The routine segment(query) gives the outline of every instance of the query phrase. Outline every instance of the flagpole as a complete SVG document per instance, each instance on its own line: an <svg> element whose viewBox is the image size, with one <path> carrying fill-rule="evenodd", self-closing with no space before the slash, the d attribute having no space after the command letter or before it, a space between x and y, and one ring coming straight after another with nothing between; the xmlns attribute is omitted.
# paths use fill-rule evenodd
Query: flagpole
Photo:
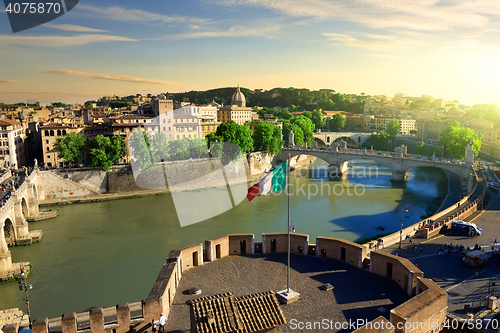
<svg viewBox="0 0 500 333"><path fill-rule="evenodd" d="M287 171L288 175L287 180L287 192L288 212L288 255L287 276L287 294L289 294L290 290L290 238L290 192L289 194L290 188L289 189L290 181L290 154L288 155L287 166Z"/></svg>

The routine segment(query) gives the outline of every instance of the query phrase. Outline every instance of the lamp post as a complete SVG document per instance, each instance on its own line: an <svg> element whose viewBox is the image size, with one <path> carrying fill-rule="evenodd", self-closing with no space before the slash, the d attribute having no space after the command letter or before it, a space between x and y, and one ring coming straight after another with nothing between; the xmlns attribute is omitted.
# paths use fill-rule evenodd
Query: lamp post
<svg viewBox="0 0 500 333"><path fill-rule="evenodd" d="M402 238L403 220L403 209L406 212L408 212L408 208L409 206L407 203L406 205L402 205L401 210L400 230L400 236L399 249L403 248L402 247Z"/></svg>
<svg viewBox="0 0 500 333"><path fill-rule="evenodd" d="M28 295L28 289L32 289L32 284L27 284L26 281L26 276L24 264L22 261L20 265L21 273L21 277L18 281L20 291L25 291L25 296L24 300L27 306L27 311L29 322L29 328L32 329L32 324L31 319L29 302Z"/></svg>

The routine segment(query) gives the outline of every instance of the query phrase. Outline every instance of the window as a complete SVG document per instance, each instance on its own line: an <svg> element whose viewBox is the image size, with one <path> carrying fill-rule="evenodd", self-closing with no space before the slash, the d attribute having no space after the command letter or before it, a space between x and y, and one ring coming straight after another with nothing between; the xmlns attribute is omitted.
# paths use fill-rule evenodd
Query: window
<svg viewBox="0 0 500 333"><path fill-rule="evenodd" d="M57 136L61 136L61 130L57 130Z"/></svg>
<svg viewBox="0 0 500 333"><path fill-rule="evenodd" d="M166 127L163 127L163 131L166 131Z"/></svg>
<svg viewBox="0 0 500 333"><path fill-rule="evenodd" d="M49 136L49 131L47 130L45 130L44 133L45 136ZM48 140L46 140L47 142L48 144Z"/></svg>
<svg viewBox="0 0 500 333"><path fill-rule="evenodd" d="M54 131L52 130L50 130L50 136L54 136Z"/></svg>
<svg viewBox="0 0 500 333"><path fill-rule="evenodd" d="M49 152L50 150L50 148L48 147L46 147L46 151Z"/></svg>

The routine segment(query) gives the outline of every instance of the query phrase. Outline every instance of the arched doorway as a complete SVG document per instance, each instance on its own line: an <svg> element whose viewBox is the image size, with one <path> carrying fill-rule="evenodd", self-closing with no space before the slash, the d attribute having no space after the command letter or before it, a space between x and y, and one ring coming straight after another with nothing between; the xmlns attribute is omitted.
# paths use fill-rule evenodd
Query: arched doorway
<svg viewBox="0 0 500 333"><path fill-rule="evenodd" d="M16 245L15 244L15 230L12 221L8 218L7 218L4 223L4 234L5 240L8 246Z"/></svg>

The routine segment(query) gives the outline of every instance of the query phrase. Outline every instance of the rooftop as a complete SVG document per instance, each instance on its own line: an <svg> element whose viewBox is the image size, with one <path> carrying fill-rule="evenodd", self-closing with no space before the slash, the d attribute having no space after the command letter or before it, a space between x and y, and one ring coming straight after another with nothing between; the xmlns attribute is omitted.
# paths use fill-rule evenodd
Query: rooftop
<svg viewBox="0 0 500 333"><path fill-rule="evenodd" d="M301 300L288 306L280 305L287 324L293 319L300 321L320 321L326 318L334 323L360 319L372 320L382 315L388 318L392 309L408 300L409 297L395 282L338 261L310 256L291 255L291 288L301 294ZM200 287L202 291L201 297L229 294L234 295L235 299L241 299L244 295L261 294L271 290L277 292L286 289L286 254L267 254L252 257L248 256L229 256L194 268L184 272L175 296L167 325L167 331L189 331L191 327L190 314L190 307L186 302L194 297L187 292L193 287ZM326 283L332 284L335 288L329 292L319 288ZM291 325L285 324L280 327L280 332L292 332ZM377 309L385 308L383 313ZM169 269L166 264L164 269Z"/></svg>

